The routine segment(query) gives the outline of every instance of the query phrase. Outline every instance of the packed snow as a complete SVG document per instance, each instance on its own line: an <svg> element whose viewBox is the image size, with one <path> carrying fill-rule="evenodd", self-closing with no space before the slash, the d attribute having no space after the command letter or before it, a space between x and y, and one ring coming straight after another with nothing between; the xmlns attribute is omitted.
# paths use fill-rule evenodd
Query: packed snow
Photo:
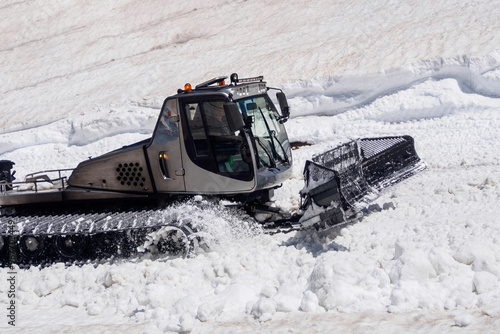
<svg viewBox="0 0 500 334"><path fill-rule="evenodd" d="M195 84L216 76L237 72L242 76L264 75L269 85L284 88L292 109L292 118L285 124L291 141L310 143L294 151L294 174L275 194L276 204L286 210L298 209L304 161L313 155L353 138L408 134L414 137L418 154L428 164L428 170L379 197L359 223L324 234L308 231L269 235L245 215L202 196L164 208L166 216L197 225L211 247L188 258L138 258L94 265L16 269L16 327L8 325L8 268L0 268L0 300L4 314L0 327L1 332L80 332L303 333L358 332L383 333L403 331L433 333L474 331L483 333L500 331L500 148L500 3L496 1L310 1L306 2L246 1L194 1L172 4L155 1L120 0L104 4L94 1L36 3L25 1L3 1L1 5L0 65L0 160L14 160L18 178L37 170L75 167L78 162L151 136L163 99L188 82Z"/></svg>

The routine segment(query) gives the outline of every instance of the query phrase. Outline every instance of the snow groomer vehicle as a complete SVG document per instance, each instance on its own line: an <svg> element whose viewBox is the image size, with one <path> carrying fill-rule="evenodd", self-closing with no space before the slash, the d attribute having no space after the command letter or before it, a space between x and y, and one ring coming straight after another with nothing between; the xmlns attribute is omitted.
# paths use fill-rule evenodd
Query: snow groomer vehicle
<svg viewBox="0 0 500 334"><path fill-rule="evenodd" d="M290 214L270 205L274 190L290 177L292 170L292 150L284 125L290 115L286 95L279 89L268 87L263 77L239 78L237 74L232 74L228 83L227 77L215 78L192 87L189 83L164 101L157 123L151 138L82 162L74 169L41 171L27 175L24 181L15 181L14 161L0 160L0 259L3 266L47 265L55 262L76 263L119 257L129 257L142 253L185 255L202 243L192 226L168 219L162 213L175 201L198 195L221 198L244 208L249 215L263 217L258 222L273 231L310 228L327 229L351 222L359 218L367 204L377 198L383 190L425 169L425 164L419 159L410 136L356 139L315 156L304 167L304 187L300 194L302 201L300 210ZM269 96L268 91L276 91L279 112Z"/></svg>

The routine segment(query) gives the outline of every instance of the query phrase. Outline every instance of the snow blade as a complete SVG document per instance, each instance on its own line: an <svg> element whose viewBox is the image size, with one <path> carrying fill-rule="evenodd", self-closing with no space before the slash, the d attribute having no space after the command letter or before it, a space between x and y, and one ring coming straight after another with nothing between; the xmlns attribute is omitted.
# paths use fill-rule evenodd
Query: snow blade
<svg viewBox="0 0 500 334"><path fill-rule="evenodd" d="M352 141L313 157L312 161L307 161L304 169L305 187L301 192L302 208L306 210L300 221L303 226L307 227L315 224L320 228L326 228L348 222L362 215L362 210L371 202L380 196L384 190L424 170L427 166L420 159L415 151L413 138L409 136L394 136L392 137L366 138Z"/></svg>

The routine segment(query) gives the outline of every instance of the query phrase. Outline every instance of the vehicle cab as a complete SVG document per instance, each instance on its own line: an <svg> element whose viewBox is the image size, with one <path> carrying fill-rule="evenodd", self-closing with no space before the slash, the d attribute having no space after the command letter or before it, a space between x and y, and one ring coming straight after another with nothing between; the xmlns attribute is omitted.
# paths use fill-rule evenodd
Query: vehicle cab
<svg viewBox="0 0 500 334"><path fill-rule="evenodd" d="M177 182L177 191L201 194L233 194L250 193L278 186L290 176L292 163L290 145L283 123L288 119L288 107L284 95L281 91L277 93L282 109L281 116L267 93L269 89L261 77L240 79L233 73L230 84L226 84L227 77L214 78L193 88L188 84L174 96L166 99L148 151L148 156L159 156L159 168L156 172L155 179L165 180L164 185L156 182L158 191L176 191L172 185ZM184 190L181 184L172 179L184 179Z"/></svg>

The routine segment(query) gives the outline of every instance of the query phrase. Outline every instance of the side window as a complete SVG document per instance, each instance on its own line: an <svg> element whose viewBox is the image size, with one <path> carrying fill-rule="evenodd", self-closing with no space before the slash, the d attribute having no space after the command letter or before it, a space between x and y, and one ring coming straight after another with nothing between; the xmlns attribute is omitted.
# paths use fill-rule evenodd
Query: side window
<svg viewBox="0 0 500 334"><path fill-rule="evenodd" d="M177 125L170 122L169 119L169 111L168 107L165 107L160 116L154 135L153 141L154 145L164 145L171 141L177 140L179 136L179 131Z"/></svg>
<svg viewBox="0 0 500 334"><path fill-rule="evenodd" d="M207 157L209 154L209 150L207 138L203 122L201 109L199 103L189 103L185 105L185 110L188 121L189 126L194 143L195 153L197 157Z"/></svg>
<svg viewBox="0 0 500 334"><path fill-rule="evenodd" d="M209 101L203 103L203 107L205 114L207 122L207 127L209 136L230 136L235 134L230 132L228 124L226 119L225 112L223 107L224 101Z"/></svg>

